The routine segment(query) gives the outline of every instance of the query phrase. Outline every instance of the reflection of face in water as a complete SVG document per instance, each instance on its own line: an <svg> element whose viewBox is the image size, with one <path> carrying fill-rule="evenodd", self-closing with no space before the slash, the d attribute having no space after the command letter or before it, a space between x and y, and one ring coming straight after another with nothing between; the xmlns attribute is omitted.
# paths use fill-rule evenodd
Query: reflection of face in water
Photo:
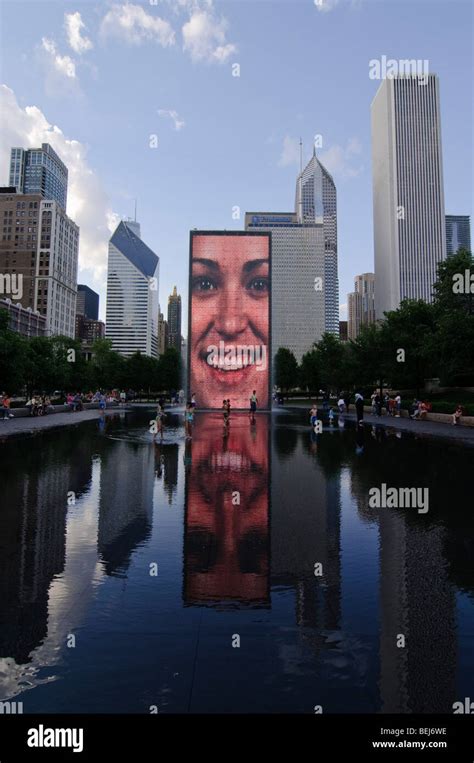
<svg viewBox="0 0 474 763"><path fill-rule="evenodd" d="M260 605L268 601L268 423L266 419L260 420L253 443L246 416L235 416L223 450L221 423L217 415L202 417L192 444L192 466L187 477L187 499L185 549L185 598L188 603L231 599Z"/></svg>
<svg viewBox="0 0 474 763"><path fill-rule="evenodd" d="M269 238L265 236L243 235L192 235L191 292L190 387L196 393L201 408L221 408L223 398L230 398L233 408L248 408L250 394L255 389L260 409L268 406L269 356L269 297L270 281Z"/></svg>

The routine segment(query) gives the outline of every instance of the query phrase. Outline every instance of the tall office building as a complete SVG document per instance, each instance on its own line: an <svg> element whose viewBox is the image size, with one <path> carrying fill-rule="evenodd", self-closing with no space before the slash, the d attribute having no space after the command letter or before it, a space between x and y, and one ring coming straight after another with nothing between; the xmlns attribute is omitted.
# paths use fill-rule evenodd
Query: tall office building
<svg viewBox="0 0 474 763"><path fill-rule="evenodd" d="M82 284L78 284L77 288L76 315L81 315L88 319L98 320L99 306L99 294L86 285Z"/></svg>
<svg viewBox="0 0 474 763"><path fill-rule="evenodd" d="M176 348L181 353L181 296L177 294L177 287L173 287L173 292L168 299L168 345Z"/></svg>
<svg viewBox="0 0 474 763"><path fill-rule="evenodd" d="M123 220L118 226L109 242L107 286L106 327L106 337L112 340L113 349L126 357L137 351L152 357L158 357L158 299L159 257L140 239L138 224Z"/></svg>
<svg viewBox="0 0 474 763"><path fill-rule="evenodd" d="M371 105L374 239L376 291L376 318L383 318L383 312L397 309L402 299L422 299L428 302L432 301L432 289L437 277L437 266L446 256L446 243L439 91L438 77L432 73L423 77L402 76L383 80Z"/></svg>
<svg viewBox="0 0 474 763"><path fill-rule="evenodd" d="M43 143L41 148L30 149L16 148L11 148L10 173L9 185L16 187L17 192L28 194L38 194L46 199L56 201L65 211L67 199L68 169L49 144Z"/></svg>
<svg viewBox="0 0 474 763"><path fill-rule="evenodd" d="M271 231L272 262L271 267L271 341L273 358L280 347L285 347L292 351L299 363L303 355L311 349L314 342L319 341L326 328L324 292L318 286L324 283L325 269L325 257L323 224L307 223L299 224L295 213L251 213L245 214L245 229L251 231Z"/></svg>
<svg viewBox="0 0 474 763"><path fill-rule="evenodd" d="M158 354L163 355L166 349L169 345L168 340L168 323L164 318L164 314L159 310L158 321Z"/></svg>
<svg viewBox="0 0 474 763"><path fill-rule="evenodd" d="M470 223L470 215L446 215L446 245L447 257L457 253L460 248L464 248L471 252Z"/></svg>
<svg viewBox="0 0 474 763"><path fill-rule="evenodd" d="M348 339L355 339L358 335L362 325L368 325L375 322L375 275L372 273L365 273L355 277L354 292L348 294Z"/></svg>
<svg viewBox="0 0 474 763"><path fill-rule="evenodd" d="M17 296L5 293L3 296L18 300L24 308L30 308L46 318L46 332L48 336L59 335L74 337L79 237L79 228L66 214L63 207L55 201L46 200L37 194L18 194L15 188L0 189L0 223L2 230L0 245L0 272L18 280Z"/></svg>
<svg viewBox="0 0 474 763"><path fill-rule="evenodd" d="M335 184L332 177L316 156L315 148L313 151L313 156L304 169L298 176L296 186L295 210L298 224L322 224L324 237L324 253L325 263L323 284L325 303L325 331L337 335L339 334L339 296L338 273L337 232L337 197Z"/></svg>

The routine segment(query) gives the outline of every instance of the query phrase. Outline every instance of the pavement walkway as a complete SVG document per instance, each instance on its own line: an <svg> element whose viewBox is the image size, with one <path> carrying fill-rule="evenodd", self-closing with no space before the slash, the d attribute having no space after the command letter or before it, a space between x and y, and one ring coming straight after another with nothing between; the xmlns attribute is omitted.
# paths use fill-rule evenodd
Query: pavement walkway
<svg viewBox="0 0 474 763"><path fill-rule="evenodd" d="M16 435L32 435L38 432L58 427L71 426L87 421L93 420L97 420L101 414L99 410L96 408L76 412L66 411L59 413L52 413L45 416L35 417L24 417L12 418L4 422L0 417L0 442ZM105 410L105 416L116 414L119 410L127 410L116 406Z"/></svg>
<svg viewBox="0 0 474 763"><path fill-rule="evenodd" d="M460 425L455 426L446 423L429 421L417 421L407 417L402 417L398 418L387 416L383 416L379 417L368 413L364 413L364 424L379 426L407 432L412 432L419 436L437 437L456 441L462 444L466 444L474 447L474 427L468 427ZM355 413L344 414L344 418L355 422L356 418Z"/></svg>

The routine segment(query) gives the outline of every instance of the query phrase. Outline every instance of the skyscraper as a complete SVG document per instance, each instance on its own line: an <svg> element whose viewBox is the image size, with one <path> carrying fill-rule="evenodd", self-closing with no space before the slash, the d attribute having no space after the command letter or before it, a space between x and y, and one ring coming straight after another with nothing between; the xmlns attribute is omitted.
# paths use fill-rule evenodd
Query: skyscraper
<svg viewBox="0 0 474 763"><path fill-rule="evenodd" d="M428 302L432 300L432 288L437 276L437 264L446 257L446 247L439 87L437 75L431 74L421 77L402 76L383 80L371 105L374 239L376 291L376 318L383 318L383 312L397 309L402 299L422 299Z"/></svg>
<svg viewBox="0 0 474 763"><path fill-rule="evenodd" d="M82 284L78 284L77 289L76 312L77 315L81 315L88 319L98 320L99 302L99 294L86 285Z"/></svg>
<svg viewBox="0 0 474 763"><path fill-rule="evenodd" d="M46 318L46 335L62 335L74 338L79 237L79 229L56 201L46 200L37 194L18 194L15 189L7 188L0 191L0 219L4 222L0 245L0 273L9 275L17 281L18 294L3 294L18 300L24 308L30 308Z"/></svg>
<svg viewBox="0 0 474 763"><path fill-rule="evenodd" d="M447 256L455 254L460 248L464 248L471 252L470 223L470 215L446 215L446 244Z"/></svg>
<svg viewBox="0 0 474 763"><path fill-rule="evenodd" d="M168 345L176 348L181 353L181 296L177 294L177 287L174 285L173 292L168 299Z"/></svg>
<svg viewBox="0 0 474 763"><path fill-rule="evenodd" d="M355 281L354 292L348 294L348 339L355 339L358 335L362 325L368 325L375 322L375 275L372 273L365 273L355 277Z"/></svg>
<svg viewBox="0 0 474 763"><path fill-rule="evenodd" d="M159 258L141 239L134 230L139 231L138 224L121 221L109 242L106 317L106 337L112 340L113 348L124 356L129 356L138 351L152 357L158 357L158 298Z"/></svg>
<svg viewBox="0 0 474 763"><path fill-rule="evenodd" d="M323 223L309 223L299 224L295 213L249 213L245 214L245 229L251 231L271 231L272 260L271 267L271 343L273 358L281 346L292 351L299 363L304 353L312 348L313 343L320 339L325 330L325 303L323 289L319 289L319 285L324 283L325 263Z"/></svg>
<svg viewBox="0 0 474 763"><path fill-rule="evenodd" d="M30 149L16 148L11 148L10 173L9 185L16 187L18 192L41 195L44 199L56 201L66 211L67 195L68 169L49 144L43 143L41 148Z"/></svg>
<svg viewBox="0 0 474 763"><path fill-rule="evenodd" d="M313 151L313 156L304 169L298 176L296 186L295 210L298 224L322 224L324 239L324 258L325 262L323 287L325 303L325 331L337 335L339 334L339 296L338 273L337 230L337 197L335 184L331 176L316 156L315 148Z"/></svg>
<svg viewBox="0 0 474 763"><path fill-rule="evenodd" d="M164 317L163 313L159 310L158 323L158 354L160 355L164 354L165 350L169 346L168 337L168 324Z"/></svg>

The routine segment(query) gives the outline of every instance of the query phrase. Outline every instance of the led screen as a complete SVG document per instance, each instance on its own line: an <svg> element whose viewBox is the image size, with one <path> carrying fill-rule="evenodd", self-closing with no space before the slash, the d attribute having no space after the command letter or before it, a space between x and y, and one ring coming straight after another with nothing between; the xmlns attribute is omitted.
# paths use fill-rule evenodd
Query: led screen
<svg viewBox="0 0 474 763"><path fill-rule="evenodd" d="M188 366L189 370L189 396L194 395L197 407L208 409L222 408L223 400L230 400L232 409L249 409L252 396L256 398L256 409L268 409L270 400L270 282L271 250L269 233L192 232L190 250L190 287L189 344Z"/></svg>

